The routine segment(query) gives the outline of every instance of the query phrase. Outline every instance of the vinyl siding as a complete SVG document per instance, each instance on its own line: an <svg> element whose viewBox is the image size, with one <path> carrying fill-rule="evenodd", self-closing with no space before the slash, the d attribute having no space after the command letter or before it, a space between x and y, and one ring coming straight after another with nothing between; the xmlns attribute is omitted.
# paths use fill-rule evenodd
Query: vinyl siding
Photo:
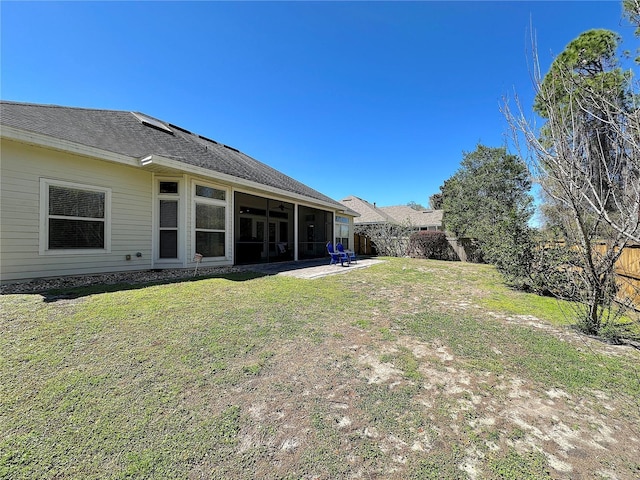
<svg viewBox="0 0 640 480"><path fill-rule="evenodd" d="M32 278L146 269L151 268L152 222L151 214L152 202L152 174L135 168L27 145L4 139L1 146L0 215L0 279L1 283ZM71 182L83 185L111 188L111 251L107 253L40 254L39 248L40 204L40 178ZM131 255L131 260L124 259L127 254ZM139 258L135 256L137 252L143 255Z"/></svg>

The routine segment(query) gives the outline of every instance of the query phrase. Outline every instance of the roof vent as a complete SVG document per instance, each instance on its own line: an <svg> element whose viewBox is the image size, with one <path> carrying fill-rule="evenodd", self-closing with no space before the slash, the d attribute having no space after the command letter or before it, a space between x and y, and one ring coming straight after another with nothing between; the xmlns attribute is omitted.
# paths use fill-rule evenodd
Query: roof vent
<svg viewBox="0 0 640 480"><path fill-rule="evenodd" d="M173 131L165 124L158 120L140 113L131 112L142 124L173 135Z"/></svg>
<svg viewBox="0 0 640 480"><path fill-rule="evenodd" d="M226 145L223 144L224 147L233 151L240 153L241 152L237 149L233 147Z"/></svg>
<svg viewBox="0 0 640 480"><path fill-rule="evenodd" d="M167 125L172 128L183 132L187 134L193 134L190 131L179 126L170 123Z"/></svg>
<svg viewBox="0 0 640 480"><path fill-rule="evenodd" d="M208 138L202 135L198 135L198 137L205 140L215 144L219 144L215 140Z"/></svg>

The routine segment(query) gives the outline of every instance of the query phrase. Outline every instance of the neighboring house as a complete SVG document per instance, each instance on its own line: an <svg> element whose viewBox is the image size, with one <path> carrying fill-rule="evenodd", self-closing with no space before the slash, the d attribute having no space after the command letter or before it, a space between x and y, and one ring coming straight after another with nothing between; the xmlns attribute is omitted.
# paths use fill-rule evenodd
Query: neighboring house
<svg viewBox="0 0 640 480"><path fill-rule="evenodd" d="M134 112L78 108L0 101L1 170L0 201L0 282L5 283L33 278L137 270L194 267L196 254L203 255L202 265L213 266L306 259L326 256L326 241L340 239L351 241L355 213L336 201L231 147L144 114Z"/></svg>
<svg viewBox="0 0 640 480"><path fill-rule="evenodd" d="M414 227L419 230L442 230L442 210L415 210L408 206L401 206L379 207L374 203L372 204L356 196L349 196L340 201L345 207L358 213L359 217L355 218L354 222L355 226L359 226L383 224L396 224ZM360 254L376 254L375 245L371 240L365 236L357 233L354 238L354 250Z"/></svg>
<svg viewBox="0 0 640 480"><path fill-rule="evenodd" d="M442 230L442 226L443 210L417 210L405 205L400 206L380 207L383 212L392 218L398 223L405 225L410 225L419 230L429 230L438 231Z"/></svg>

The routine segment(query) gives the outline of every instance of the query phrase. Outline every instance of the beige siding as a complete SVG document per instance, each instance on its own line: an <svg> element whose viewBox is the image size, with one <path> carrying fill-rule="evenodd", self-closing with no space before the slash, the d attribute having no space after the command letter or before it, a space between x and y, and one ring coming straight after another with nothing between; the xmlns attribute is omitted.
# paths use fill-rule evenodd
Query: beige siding
<svg viewBox="0 0 640 480"><path fill-rule="evenodd" d="M3 139L1 148L0 215L0 281L5 282L41 277L146 269L152 266L151 252L152 238L152 174L139 169L27 145ZM110 253L88 254L39 254L40 197L40 178L67 181L85 185L111 188L111 249ZM131 255L131 260L126 260L126 254ZM143 255L139 258L135 256L137 252Z"/></svg>

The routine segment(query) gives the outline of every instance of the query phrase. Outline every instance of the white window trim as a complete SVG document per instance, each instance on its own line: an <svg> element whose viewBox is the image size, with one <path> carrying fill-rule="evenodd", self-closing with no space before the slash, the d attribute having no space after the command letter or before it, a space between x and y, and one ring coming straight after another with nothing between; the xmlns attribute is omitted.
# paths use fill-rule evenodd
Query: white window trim
<svg viewBox="0 0 640 480"><path fill-rule="evenodd" d="M334 225L334 244L338 243L339 239L343 238L347 238L349 241L350 248L353 249L354 242L353 235L353 223L350 217L338 215L333 215L335 220ZM339 231L343 227L347 227L347 237L338 236ZM347 222L341 221L337 219L347 219Z"/></svg>
<svg viewBox="0 0 640 480"><path fill-rule="evenodd" d="M186 213L184 208L185 202L185 180L183 176L154 176L153 180L154 184L153 191L154 191L153 206L153 220L152 224L153 232L153 261L155 267L157 265L162 267L175 265L178 266L186 266L184 255L185 246ZM159 233L160 229L159 222L159 200L178 200L178 233L177 238L178 242L177 249L178 258L159 258L160 251L159 247L160 237ZM160 182L178 182L178 194L170 194L160 193Z"/></svg>
<svg viewBox="0 0 640 480"><path fill-rule="evenodd" d="M232 229L230 217L231 207L230 202L231 192L229 187L214 184L204 181L193 179L191 183L191 194L192 200L191 207L191 258L195 258L196 250L196 203L200 203L225 207L225 231L217 230L201 229L216 232L223 232L225 235L225 255L216 257L204 257L203 262L211 261L230 260L232 253L232 248L228 233ZM225 200L212 199L196 195L196 185L214 188L225 192Z"/></svg>
<svg viewBox="0 0 640 480"><path fill-rule="evenodd" d="M111 188L89 185L66 181L44 178L40 178L40 217L39 240L39 255L84 255L107 254L111 253L111 206L112 192ZM81 190L100 192L105 194L104 241L104 248L76 249L49 249L49 186L57 186Z"/></svg>

